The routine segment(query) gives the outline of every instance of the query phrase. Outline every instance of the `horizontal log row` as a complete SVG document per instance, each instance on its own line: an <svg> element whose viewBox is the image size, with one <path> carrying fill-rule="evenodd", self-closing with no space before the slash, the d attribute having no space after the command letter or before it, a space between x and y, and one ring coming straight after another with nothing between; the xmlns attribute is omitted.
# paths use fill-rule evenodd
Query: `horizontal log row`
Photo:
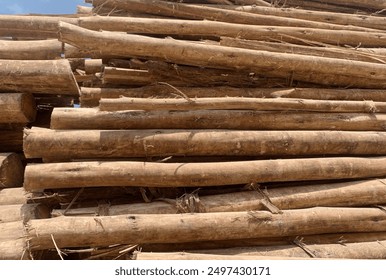
<svg viewBox="0 0 386 280"><path fill-rule="evenodd" d="M92 106L97 107L101 98L118 98L122 96L134 98L169 98L177 95L181 96L181 92L186 96L190 98L217 98L225 96L230 97L268 98L297 98L306 99L329 100L358 100L356 101L370 100L378 102L386 102L386 95L384 90L362 89L334 89L312 88L239 88L223 86L215 87L178 87L174 89L169 86L162 85L154 85L136 88L99 88L81 87L81 105L87 107L88 103Z"/></svg>
<svg viewBox="0 0 386 280"><path fill-rule="evenodd" d="M384 259L386 256L386 248L385 250L386 241L380 241L376 242L370 242L342 244L315 244L300 246L295 245L281 246L277 246L267 247L269 246L212 250L202 251L197 251L173 253L150 253L140 252L135 255L137 260L159 260L163 259L174 260L222 260L233 259L241 260L273 259L280 258L281 260L288 259L305 259L309 258L316 259L326 259L330 258L335 259Z"/></svg>
<svg viewBox="0 0 386 280"><path fill-rule="evenodd" d="M136 35L117 34L112 32L102 32L92 31L66 23L60 22L60 40L65 43L69 43L79 48L95 50L117 56L136 57L144 57L152 59L163 59L167 56L167 61L177 63L203 67L208 66L212 68L239 69L258 72L264 71L265 75L274 77L285 78L291 73L294 80L316 83L345 86L354 86L380 88L384 87L383 81L386 69L383 65L371 63L315 57L290 54L280 54L235 48L207 45L169 39L160 39ZM104 41L109 41L108 45L103 44Z"/></svg>
<svg viewBox="0 0 386 280"><path fill-rule="evenodd" d="M222 162L180 163L139 162L131 161L100 161L40 164L28 165L25 171L24 188L29 191L49 189L84 187L130 186L145 187L202 187L236 185L254 183L323 180L331 180L379 177L386 176L386 157L367 158L343 157L330 158L283 159L273 160L241 161Z"/></svg>
<svg viewBox="0 0 386 280"><path fill-rule="evenodd" d="M386 114L337 113L315 113L293 112L263 112L247 110L216 110L182 111L122 111L112 112L100 111L94 108L54 108L51 118L51 128L54 129L226 129L249 130L333 130L356 131L384 131L386 127Z"/></svg>
<svg viewBox="0 0 386 280"><path fill-rule="evenodd" d="M0 89L3 91L15 92L32 93L56 94L79 95L79 88L75 80L68 60L18 60L0 60ZM58 85L62 85L59 88Z"/></svg>
<svg viewBox="0 0 386 280"><path fill-rule="evenodd" d="M206 110L247 110L270 111L297 111L320 112L348 112L371 113L386 113L386 102L360 101L338 101L316 100L285 98L276 99L254 98L225 97L215 98L197 98L193 99L179 98L160 98L154 99L121 97L119 98L102 98L99 103L99 109L102 111L139 110L153 111L158 110L179 110L183 111Z"/></svg>
<svg viewBox="0 0 386 280"><path fill-rule="evenodd" d="M64 217L48 219L32 220L28 221L27 235L30 239L31 250L53 248L52 235L59 247L107 246L113 244L170 243L171 239L174 243L198 241L243 239L265 237L278 237L330 233L361 232L372 232L385 231L385 214L383 210L371 208L316 208L311 209L287 210L280 214L272 214L264 211L252 212L207 213L191 214L122 215L109 217Z"/></svg>
<svg viewBox="0 0 386 280"><path fill-rule="evenodd" d="M127 158L161 156L277 156L284 156L365 155L386 155L386 132L330 131L249 131L227 130L104 130L61 130L27 129L24 132L24 153L27 158L47 158L64 160L75 159L110 158Z"/></svg>
<svg viewBox="0 0 386 280"><path fill-rule="evenodd" d="M230 212L267 210L267 203L271 203L280 210L306 208L310 208L319 206L330 207L370 206L386 204L386 186L384 180L365 180L341 183L337 183L289 187L273 188L264 191L264 194L257 191L247 191L237 192L215 195L200 196L196 195L188 195L175 200L166 199L149 203L137 203L117 205L100 205L96 207L85 207L70 209L54 209L52 213L53 217L65 215L68 216L111 216L127 214L172 214L190 212Z"/></svg>

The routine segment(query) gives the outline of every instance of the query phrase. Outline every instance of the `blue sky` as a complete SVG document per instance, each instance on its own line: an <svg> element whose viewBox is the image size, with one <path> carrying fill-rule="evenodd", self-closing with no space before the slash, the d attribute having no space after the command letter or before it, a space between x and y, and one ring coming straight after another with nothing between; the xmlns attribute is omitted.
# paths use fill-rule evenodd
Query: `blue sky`
<svg viewBox="0 0 386 280"><path fill-rule="evenodd" d="M76 6L79 5L89 6L89 4L85 4L83 0L0 0L0 14L26 14L31 13L54 14L71 14L76 13Z"/></svg>

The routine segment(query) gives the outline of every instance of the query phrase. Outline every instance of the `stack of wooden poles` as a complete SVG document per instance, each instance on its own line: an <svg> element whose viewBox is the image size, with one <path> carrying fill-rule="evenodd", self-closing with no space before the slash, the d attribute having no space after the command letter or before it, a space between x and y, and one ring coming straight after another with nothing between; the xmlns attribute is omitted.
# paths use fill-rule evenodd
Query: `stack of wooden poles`
<svg viewBox="0 0 386 280"><path fill-rule="evenodd" d="M2 91L20 95L34 96L38 109L36 120L25 120L23 147L26 165L24 176L25 205L37 205L51 214L24 220L25 248L33 258L112 259L269 259L342 258L381 259L386 257L386 34L385 1L348 0L338 1L191 0L185 1L134 0L92 0L92 7L79 7L76 15L0 16L0 34L4 39L0 44L0 63L5 64Z"/></svg>

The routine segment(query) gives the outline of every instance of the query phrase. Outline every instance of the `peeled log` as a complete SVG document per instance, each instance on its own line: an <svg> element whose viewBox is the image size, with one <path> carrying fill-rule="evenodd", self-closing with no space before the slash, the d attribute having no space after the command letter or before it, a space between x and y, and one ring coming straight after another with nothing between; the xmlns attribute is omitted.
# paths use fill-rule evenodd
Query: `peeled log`
<svg viewBox="0 0 386 280"><path fill-rule="evenodd" d="M11 205L0 205L0 223L4 223L17 221L26 222L31 219L42 218L49 218L48 212L43 205L35 204L16 204Z"/></svg>
<svg viewBox="0 0 386 280"><path fill-rule="evenodd" d="M6 40L0 41L0 59L26 60L44 60L57 59L61 58L62 50L62 43L56 39L52 39L54 40L15 41Z"/></svg>
<svg viewBox="0 0 386 280"><path fill-rule="evenodd" d="M294 54L316 56L333 58L354 60L368 62L385 64L386 57L373 49L374 48L355 48L336 46L326 46L322 47L312 46L304 46L295 44L271 42L261 41L245 40L237 38L221 37L220 45L224 46L256 50L283 53L290 53Z"/></svg>
<svg viewBox="0 0 386 280"><path fill-rule="evenodd" d="M342 233L299 236L279 237L232 240L209 241L205 241L181 243L145 244L141 244L142 252L173 252L193 250L202 250L219 249L239 247L266 246L293 245L295 240L300 240L305 244L341 244L341 246L348 243L369 242L384 240L386 240L386 236L385 232L374 232L372 233Z"/></svg>
<svg viewBox="0 0 386 280"><path fill-rule="evenodd" d="M286 54L210 45L171 39L160 39L136 35L92 31L69 24L60 22L60 41L71 44L77 47L100 51L103 54L131 57L144 57L154 59L165 59L169 62L204 67L245 70L258 73L263 71L266 76L285 78L291 73L294 80L315 83L325 83L346 86L374 87L378 88L386 86L384 81L386 76L386 66L378 63L373 63L291 54ZM107 45L102 42L109 41Z"/></svg>
<svg viewBox="0 0 386 280"><path fill-rule="evenodd" d="M85 17L79 18L78 26L93 30L101 30L132 33L137 34L162 35L197 36L211 37L216 36L240 37L246 39L255 39L262 35L262 32L268 32L270 27L277 31L281 30L298 34L303 38L315 36L320 36L319 32L326 34L326 28L330 31L330 38L324 39L338 43L338 34L344 35L341 39L347 42L353 42L353 38L349 38L343 34L342 30L352 31L356 36L355 40L360 37L364 37L366 32L370 32L370 37L377 33L382 33L383 31L374 29L370 29L359 27L330 24L308 21L296 21L296 23L291 20L287 23L288 18L272 17L271 18L278 19L283 22L276 25L274 21L266 21L264 17L258 16L252 14L253 20L245 23L239 22L234 23L220 22L209 20L186 20L168 19L125 17ZM317 34L311 35L301 35L300 30L309 31L315 29ZM243 15L252 16L248 13L242 13ZM229 11L222 10L227 13L233 11ZM368 39L365 39L368 45Z"/></svg>
<svg viewBox="0 0 386 280"><path fill-rule="evenodd" d="M214 97L239 97L262 98L296 98L307 99L330 100L355 100L359 101L368 100L386 102L386 90L362 89L340 89L318 88L239 88L224 86L219 87L178 87L178 89L190 98ZM122 96L126 97L139 98L171 97L179 92L165 85L153 85L137 88L97 88L81 87L81 101L87 103L94 103L97 107L101 98L118 98Z"/></svg>
<svg viewBox="0 0 386 280"><path fill-rule="evenodd" d="M237 248L206 250L195 250L185 253L139 253L136 258L140 260L147 259L162 259L161 256L165 259L206 259L210 260L215 259L233 259L238 260L248 258L255 259L268 258L281 258L283 259L300 258L308 259L306 258L321 259L329 258L338 259L386 259L386 241L378 241L374 242L368 242L341 244L306 244L302 247L294 245L280 246L267 246L255 247Z"/></svg>
<svg viewBox="0 0 386 280"><path fill-rule="evenodd" d="M384 0L316 0L316 2L320 2L329 3L337 5L356 7L358 7L366 9L370 9L381 10L386 8L386 1Z"/></svg>
<svg viewBox="0 0 386 280"><path fill-rule="evenodd" d="M49 38L57 38L58 24L61 20L73 24L77 24L78 20L77 18L72 18L60 16L44 16L10 15L0 15L0 37L17 37L42 38L42 39Z"/></svg>
<svg viewBox="0 0 386 280"><path fill-rule="evenodd" d="M53 163L28 165L25 171L24 188L28 191L51 189L83 187L114 186L171 187L203 187L247 184L253 182L261 183L266 182L276 182L365 178L380 177L386 176L386 157L366 158L342 157L344 158L317 158L295 159L262 160L252 161L215 162L193 163L168 163L124 161Z"/></svg>
<svg viewBox="0 0 386 280"><path fill-rule="evenodd" d="M24 168L23 164L22 164L20 156L14 153L6 153L4 154L0 154L0 188L4 188L21 187L23 182Z"/></svg>
<svg viewBox="0 0 386 280"><path fill-rule="evenodd" d="M0 123L25 123L32 122L35 120L37 112L35 100L32 94L16 93L0 93Z"/></svg>
<svg viewBox="0 0 386 280"><path fill-rule="evenodd" d="M30 255L28 254L27 247L27 242L23 237L22 239L5 241L0 242L0 260L28 260L30 259Z"/></svg>
<svg viewBox="0 0 386 280"><path fill-rule="evenodd" d="M29 93L56 94L79 95L79 89L72 72L70 64L67 60L64 59L60 60L0 60L0 91L8 91Z"/></svg>
<svg viewBox="0 0 386 280"><path fill-rule="evenodd" d="M149 203L136 203L117 205L100 205L97 207L85 207L66 210L60 209L52 211L52 216L111 216L127 214L170 214L190 212L229 212L266 210L265 201L267 198L257 191L244 191L217 195L199 196L199 203L191 205L183 199L166 199ZM341 183L311 185L292 187L273 188L264 191L265 195L269 198L272 204L281 210L305 208L310 208L318 206L337 207L366 206L386 204L386 186L384 180L366 180ZM188 195L186 198L193 197Z"/></svg>
<svg viewBox="0 0 386 280"><path fill-rule="evenodd" d="M257 15L252 13L247 13L234 10L223 9L215 7L192 5L181 3L172 3L164 1L152 0L153 1L141 0L111 0L107 1L103 0L94 0L92 5L96 6L100 5L116 9L120 9L129 12L133 12L170 17L190 19L226 22L244 24L282 26L290 26L316 28L335 29L341 30L346 28L345 26L315 21L277 16L273 16L266 14L261 14ZM352 29L363 29L359 27L351 26Z"/></svg>
<svg viewBox="0 0 386 280"><path fill-rule="evenodd" d="M346 14L337 12L317 11L303 10L299 8L289 8L263 7L254 5L252 6L246 6L236 7L235 9L239 11L261 14L293 18L302 19L321 22L326 22L334 24L338 24L346 26L350 25L359 26L376 29L385 29L386 23L386 19L381 16L376 16L373 14L369 15L361 14ZM331 3L336 4L336 0ZM368 8L368 5L365 6Z"/></svg>
<svg viewBox="0 0 386 280"><path fill-rule="evenodd" d="M22 204L26 204L28 200L30 195L22 188L6 188L4 189L0 189L0 205L5 205Z"/></svg>
<svg viewBox="0 0 386 280"><path fill-rule="evenodd" d="M226 129L249 130L341 130L364 131L384 131L386 126L386 114L333 113L310 113L298 112L294 113L282 112L263 112L244 110L223 110L189 111L185 112L181 111L159 111L155 112L133 111L104 112L93 108L54 108L51 118L51 128L54 129Z"/></svg>
<svg viewBox="0 0 386 280"><path fill-rule="evenodd" d="M23 147L24 153L27 158L50 158L73 159L145 157L160 156L282 156L286 155L299 156L332 155L386 155L386 132L354 132L332 131L254 131L210 130L86 130L82 131L76 130L45 130L25 129Z"/></svg>
<svg viewBox="0 0 386 280"><path fill-rule="evenodd" d="M321 112L347 112L370 113L378 112L381 113L386 113L386 102L360 101L337 101L315 100L284 98L275 99L257 98L231 97L205 98L186 99L182 98L178 99L174 98L158 98L154 99L121 97L112 99L106 98L102 98L99 103L99 109L102 111L141 110L151 111L152 110L178 110L182 111L195 110L248 110L271 111L298 111Z"/></svg>
<svg viewBox="0 0 386 280"><path fill-rule="evenodd" d="M32 250L53 248L52 234L59 248L72 247L99 246L107 246L113 244L133 244L170 243L170 239L177 243L195 241L241 239L267 237L292 236L328 233L361 232L372 232L383 231L386 227L386 217L383 210L372 208L317 208L294 210L287 210L280 214L272 214L264 211L256 212L201 213L197 214L183 214L123 215L107 217L62 217L51 219L32 220L28 222L27 233Z"/></svg>

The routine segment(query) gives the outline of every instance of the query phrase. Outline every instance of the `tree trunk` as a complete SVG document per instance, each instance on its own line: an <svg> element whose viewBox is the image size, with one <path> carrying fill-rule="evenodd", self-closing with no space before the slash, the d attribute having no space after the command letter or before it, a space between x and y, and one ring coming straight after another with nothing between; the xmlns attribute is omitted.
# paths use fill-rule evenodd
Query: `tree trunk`
<svg viewBox="0 0 386 280"><path fill-rule="evenodd" d="M386 8L386 1L384 0L314 0L317 2L331 3L333 4L345 6L354 7L358 7L362 8L369 9L381 10Z"/></svg>
<svg viewBox="0 0 386 280"><path fill-rule="evenodd" d="M25 37L41 39L52 38L57 39L58 25L59 21L64 21L73 24L77 24L78 20L77 18L70 18L62 16L58 17L54 16L42 16L10 15L1 15L0 20L0 37Z"/></svg>
<svg viewBox="0 0 386 280"><path fill-rule="evenodd" d="M239 260L240 259L248 258L248 257L257 259L264 258L276 258L289 259L296 258L303 259L312 258L323 259L327 258L340 259L386 259L386 241L377 241L375 242L369 242L342 244L306 244L298 246L294 245L280 246L267 246L209 250L196 250L185 253L140 253L137 255L137 259L160 259L159 257L164 255L165 259L219 259L223 258L226 259L231 258Z"/></svg>
<svg viewBox="0 0 386 280"><path fill-rule="evenodd" d="M292 26L299 27L332 29L341 30L351 28L346 26L307 20L261 14L257 15L252 13L247 13L234 10L230 10L213 7L194 5L189 5L181 3L172 3L164 1L160 1L154 0L150 1L142 0L95 0L93 3L94 7L102 4L104 7L117 8L128 12L132 12L164 16L187 19L216 21L243 24L283 26ZM363 28L359 27L350 27L357 30Z"/></svg>
<svg viewBox="0 0 386 280"><path fill-rule="evenodd" d="M32 94L14 93L0 93L0 123L27 123L35 121L37 110L36 112L36 107L35 100Z"/></svg>
<svg viewBox="0 0 386 280"><path fill-rule="evenodd" d="M336 113L295 113L281 112L277 113L242 110L216 110L185 112L159 111L155 112L135 111L104 112L91 108L54 108L51 120L51 128L54 129L226 129L249 130L342 130L365 131L384 131L386 126L386 114L380 114Z"/></svg>
<svg viewBox="0 0 386 280"><path fill-rule="evenodd" d="M348 26L359 26L368 28L385 30L386 20L384 17L380 16L357 14L347 14L335 12L318 11L314 11L304 10L297 8L285 8L265 7L259 6L253 5L255 6L246 6L236 7L235 9L239 11L268 15L286 17L320 22L324 22L341 25Z"/></svg>
<svg viewBox="0 0 386 280"><path fill-rule="evenodd" d="M154 59L166 59L170 62L203 67L236 69L254 72L266 71L265 76L285 78L291 73L294 80L315 83L331 83L345 85L350 82L352 86L375 87L386 87L384 80L386 75L386 66L381 64L307 56L291 54L281 54L269 52L200 44L170 39L159 39L135 35L125 35L108 32L101 32L91 31L65 23L60 23L60 40L80 48L89 48L113 55L122 56L133 56L146 57ZM108 45L101 43L109 41Z"/></svg>
<svg viewBox="0 0 386 280"><path fill-rule="evenodd" d="M141 86L150 84L155 80L152 76L147 70L129 69L110 67L104 67L103 74L103 84L116 84L128 86Z"/></svg>
<svg viewBox="0 0 386 280"><path fill-rule="evenodd" d="M14 222L17 221L26 222L31 219L42 218L49 218L49 213L48 209L44 205L34 204L14 204L12 205L0 205L0 223Z"/></svg>
<svg viewBox="0 0 386 280"><path fill-rule="evenodd" d="M23 204L27 204L27 202L30 196L23 188L6 188L4 189L0 189L0 205L4 205Z"/></svg>
<svg viewBox="0 0 386 280"><path fill-rule="evenodd" d="M357 48L355 49L347 47L331 46L320 47L296 45L295 44L270 42L262 41L244 40L236 38L222 37L220 43L223 46L242 48L256 50L283 53L290 53L294 54L316 56L352 60L375 63L385 64L386 56L370 52L374 49Z"/></svg>
<svg viewBox="0 0 386 280"><path fill-rule="evenodd" d="M381 177L386 176L386 157L365 158L342 157L344 158L323 158L289 159L245 161L190 163L166 163L123 161L54 163L29 165L26 167L24 183L24 188L29 191L64 188L110 186L165 187L202 187L236 185L251 183L301 181L345 179Z"/></svg>
<svg viewBox="0 0 386 280"><path fill-rule="evenodd" d="M141 248L142 252L171 252L201 250L222 249L238 247L267 246L271 246L290 245L294 244L294 241L300 241L304 244L339 244L343 246L348 243L369 242L383 241L386 240L385 232L374 232L372 233L343 233L327 234L315 235L299 236L285 237L263 238L252 239L230 240L209 241L205 241L182 243L172 243L150 244L141 244Z"/></svg>
<svg viewBox="0 0 386 280"><path fill-rule="evenodd" d="M366 8L364 8L359 11L358 10L358 8L338 5L331 3L324 3L311 1L297 0L286 0L285 5L283 6L288 7L299 8L310 10L324 11L328 11L338 13L358 14L358 12L360 12L371 15L373 10Z"/></svg>
<svg viewBox="0 0 386 280"><path fill-rule="evenodd" d="M13 153L5 153L0 155L0 188L6 188L21 187L23 182L24 167L21 161L21 159L17 154Z"/></svg>
<svg viewBox="0 0 386 280"><path fill-rule="evenodd" d="M174 97L182 92L190 98L213 98L226 96L231 97L269 98L295 98L306 99L329 100L355 100L359 101L366 100L370 100L380 102L386 102L386 91L382 90L362 89L340 89L318 88L237 88L225 86L215 87L178 87L177 90L165 85L153 85L137 88L97 88L81 87L81 98L82 106L86 103L85 105L98 106L100 98L118 98L122 96L136 98L161 98Z"/></svg>
<svg viewBox="0 0 386 280"><path fill-rule="evenodd" d="M363 47L369 46L378 47L384 47L385 41L385 36L382 30L361 28L362 27L352 28L341 25L336 25L339 29L330 28L326 29L318 28L313 28L310 26L299 27L286 25L282 26L277 26L271 22L260 26L255 24L255 22L241 24L233 23L210 21L184 20L160 19L116 17L87 17L79 19L78 26L93 30L119 31L123 32L154 35L174 35L215 37L228 37L253 40L260 40L294 42L304 44L305 40L336 45L351 45L353 48L359 44ZM224 10L227 13L232 11ZM249 13L241 13L246 15Z"/></svg>
<svg viewBox="0 0 386 280"><path fill-rule="evenodd" d="M103 67L103 63L102 59L87 59L84 61L85 65L85 70L86 74L93 74L102 72Z"/></svg>
<svg viewBox="0 0 386 280"><path fill-rule="evenodd" d="M56 94L79 95L79 89L74 77L68 60L37 60L36 61L24 60L19 61L13 60L0 60L0 89L3 91L14 91L28 93Z"/></svg>
<svg viewBox="0 0 386 280"><path fill-rule="evenodd" d="M8 41L6 40L0 41L0 59L21 60L46 60L57 59L61 58L62 50L62 43L55 39L50 40L23 41Z"/></svg>
<svg viewBox="0 0 386 280"><path fill-rule="evenodd" d="M24 153L27 158L78 159L107 158L126 158L164 156L264 156L272 157L291 156L342 155L386 155L386 132L354 132L332 131L258 131L206 130L71 130L62 131L26 129L24 133Z"/></svg>
<svg viewBox="0 0 386 280"><path fill-rule="evenodd" d="M270 111L297 111L320 112L336 112L377 113L386 113L386 102L360 101L338 101L316 100L302 99L280 98L273 99L259 98L229 97L187 99L183 97L179 99L171 98L155 98L157 99L120 97L121 98L102 98L99 103L99 109L102 111L141 110L149 111L156 110L186 111L203 110L247 110Z"/></svg>
<svg viewBox="0 0 386 280"><path fill-rule="evenodd" d="M52 235L59 248L69 247L106 246L113 244L169 243L172 239L174 243L210 240L223 240L268 237L291 236L330 233L359 232L371 232L384 231L386 224L385 214L381 209L367 208L313 208L300 210L288 210L280 214L272 214L268 212L239 212L186 214L126 215L107 217L65 217L50 219L30 220L27 227L27 235L30 240L31 249L44 249L53 248Z"/></svg>
<svg viewBox="0 0 386 280"><path fill-rule="evenodd" d="M0 260L28 260L30 259L30 255L28 253L26 240L23 238L24 239L14 240L4 241L0 242Z"/></svg>
<svg viewBox="0 0 386 280"><path fill-rule="evenodd" d="M381 180L368 180L364 181L354 181L350 182L290 187L274 188L264 191L265 195L256 191L247 191L205 196L189 195L174 200L170 199L166 199L149 203L137 203L117 205L100 205L97 207L88 207L69 209L70 210L58 209L52 211L52 216L55 217L64 215L69 216L111 216L127 214L168 214L198 212L223 212L254 211L267 209L267 203L271 203L279 209L283 210L305 208L310 208L318 206L333 207L367 206L386 204L386 197L385 182ZM231 205L228 201L232 201ZM194 200L191 202L190 198Z"/></svg>

